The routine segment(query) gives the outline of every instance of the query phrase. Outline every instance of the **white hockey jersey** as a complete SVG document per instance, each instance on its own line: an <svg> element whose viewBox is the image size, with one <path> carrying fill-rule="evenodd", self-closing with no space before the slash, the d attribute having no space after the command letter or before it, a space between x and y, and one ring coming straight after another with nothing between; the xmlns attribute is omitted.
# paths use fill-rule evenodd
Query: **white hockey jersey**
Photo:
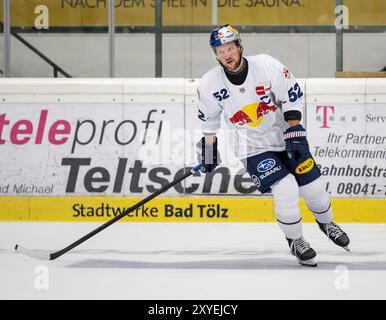
<svg viewBox="0 0 386 320"><path fill-rule="evenodd" d="M289 127L284 118L284 112L291 110L303 111L304 95L296 79L288 69L277 60L267 54L261 54L255 56L245 57L248 62L248 73L246 79L242 85L234 85L228 80L224 71L220 65L213 68L204 75L201 79L198 91L199 96L198 117L201 121L201 128L203 133L216 133L220 127L221 114L222 112L226 123L233 134L232 147L237 158L242 159L268 151L281 151L285 149L284 145L283 132Z"/></svg>

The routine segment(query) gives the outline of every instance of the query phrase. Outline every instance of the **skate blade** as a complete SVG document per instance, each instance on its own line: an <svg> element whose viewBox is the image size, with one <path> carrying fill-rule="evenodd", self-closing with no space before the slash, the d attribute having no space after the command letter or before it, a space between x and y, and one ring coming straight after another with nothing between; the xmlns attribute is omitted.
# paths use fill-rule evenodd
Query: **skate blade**
<svg viewBox="0 0 386 320"><path fill-rule="evenodd" d="M299 263L300 264L306 266L312 267L316 267L317 266L317 262L313 257L312 259L306 260L301 260L297 259Z"/></svg>
<svg viewBox="0 0 386 320"><path fill-rule="evenodd" d="M342 248L349 252L351 251L349 246L344 247Z"/></svg>

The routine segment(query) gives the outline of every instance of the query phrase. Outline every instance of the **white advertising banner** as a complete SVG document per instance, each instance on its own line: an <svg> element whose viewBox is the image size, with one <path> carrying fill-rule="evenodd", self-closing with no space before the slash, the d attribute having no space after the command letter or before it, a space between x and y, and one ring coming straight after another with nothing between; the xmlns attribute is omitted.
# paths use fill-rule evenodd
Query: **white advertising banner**
<svg viewBox="0 0 386 320"><path fill-rule="evenodd" d="M153 193L197 164L195 145L202 136L196 108L197 103L196 92L198 81L179 79L70 79L53 81L45 79L2 79L0 83L0 163L1 172L0 196L104 196L140 196ZM326 187L332 197L386 197L386 81L374 81L367 85L366 79L349 81L345 79L309 79L304 86L307 102L305 120L311 150L326 182ZM224 122L218 136L222 162L213 174L204 175L198 172L164 194L176 196L186 194L237 195L257 194L256 188L240 162L229 148L229 133Z"/></svg>
<svg viewBox="0 0 386 320"><path fill-rule="evenodd" d="M154 192L197 164L196 142L202 137L196 113L196 106L179 103L135 104L1 104L0 122L1 134L1 153L0 162L2 174L2 180L0 184L0 195L58 196L89 195L124 195L139 196ZM164 195L199 194L242 194L256 192L247 172L240 174L242 165L226 148L225 129L219 133L221 153L224 161L213 176L199 173L168 190Z"/></svg>
<svg viewBox="0 0 386 320"><path fill-rule="evenodd" d="M308 104L307 106L307 117L308 139L311 146L311 150L327 183L326 188L333 197L386 197L386 104L370 104L360 103L356 104L340 103Z"/></svg>
<svg viewBox="0 0 386 320"><path fill-rule="evenodd" d="M184 120L182 104L162 104L154 106L153 104L43 104L2 104L0 114L1 140L1 164L2 178L0 189L1 195L114 195L152 193L167 181L171 181L180 168L184 168ZM175 189L168 193L178 193ZM173 135L169 134L173 128Z"/></svg>

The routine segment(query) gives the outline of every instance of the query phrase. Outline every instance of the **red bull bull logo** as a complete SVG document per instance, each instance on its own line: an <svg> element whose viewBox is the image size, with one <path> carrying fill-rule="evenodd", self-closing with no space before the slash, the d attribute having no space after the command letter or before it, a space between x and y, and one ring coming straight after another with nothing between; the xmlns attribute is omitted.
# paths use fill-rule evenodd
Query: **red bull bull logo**
<svg viewBox="0 0 386 320"><path fill-rule="evenodd" d="M283 73L285 77L285 78L289 79L290 77L290 73L288 68L286 67L284 67L283 72Z"/></svg>
<svg viewBox="0 0 386 320"><path fill-rule="evenodd" d="M220 33L217 33L215 37L217 40L220 39L224 38L224 34Z"/></svg>
<svg viewBox="0 0 386 320"><path fill-rule="evenodd" d="M269 105L262 101L260 102L256 102L243 107L232 116L230 120L233 124L242 125L247 125L251 127L256 127L260 124L263 119L265 115L272 111L273 112L277 111L277 106L273 105Z"/></svg>

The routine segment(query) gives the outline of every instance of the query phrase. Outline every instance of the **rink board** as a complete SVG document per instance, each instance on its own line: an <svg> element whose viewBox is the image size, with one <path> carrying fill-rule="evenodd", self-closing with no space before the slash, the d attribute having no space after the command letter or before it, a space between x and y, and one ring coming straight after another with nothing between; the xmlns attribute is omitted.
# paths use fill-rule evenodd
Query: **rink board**
<svg viewBox="0 0 386 320"><path fill-rule="evenodd" d="M203 136L196 122L197 88L198 80L177 78L163 79L27 79L0 79L1 120L2 130L0 135L2 178L0 185L0 221L42 221L99 222L108 220L139 201L148 194L169 183L196 164L195 143ZM385 163L386 79L298 79L306 97L305 122L312 151L326 181L326 190L333 200L334 219L339 222L386 223L386 172ZM223 163L212 176L195 173L186 180L152 201L145 207L121 220L131 222L275 222L272 197L253 196L254 186L241 164L233 155L223 126L217 135L223 142L219 147ZM303 202L301 206L305 222L314 221Z"/></svg>
<svg viewBox="0 0 386 320"><path fill-rule="evenodd" d="M162 197L151 200L148 204L130 213L120 221L129 222L238 222L242 223L261 222L274 222L273 199L268 197L254 198L215 197L185 198ZM124 198L120 197L0 197L0 221L51 221L90 222L107 221L143 199L139 197ZM331 200L334 212L334 220L338 222L386 223L386 199L365 199L342 198ZM300 205L304 222L313 222L314 218L305 205L302 199Z"/></svg>

